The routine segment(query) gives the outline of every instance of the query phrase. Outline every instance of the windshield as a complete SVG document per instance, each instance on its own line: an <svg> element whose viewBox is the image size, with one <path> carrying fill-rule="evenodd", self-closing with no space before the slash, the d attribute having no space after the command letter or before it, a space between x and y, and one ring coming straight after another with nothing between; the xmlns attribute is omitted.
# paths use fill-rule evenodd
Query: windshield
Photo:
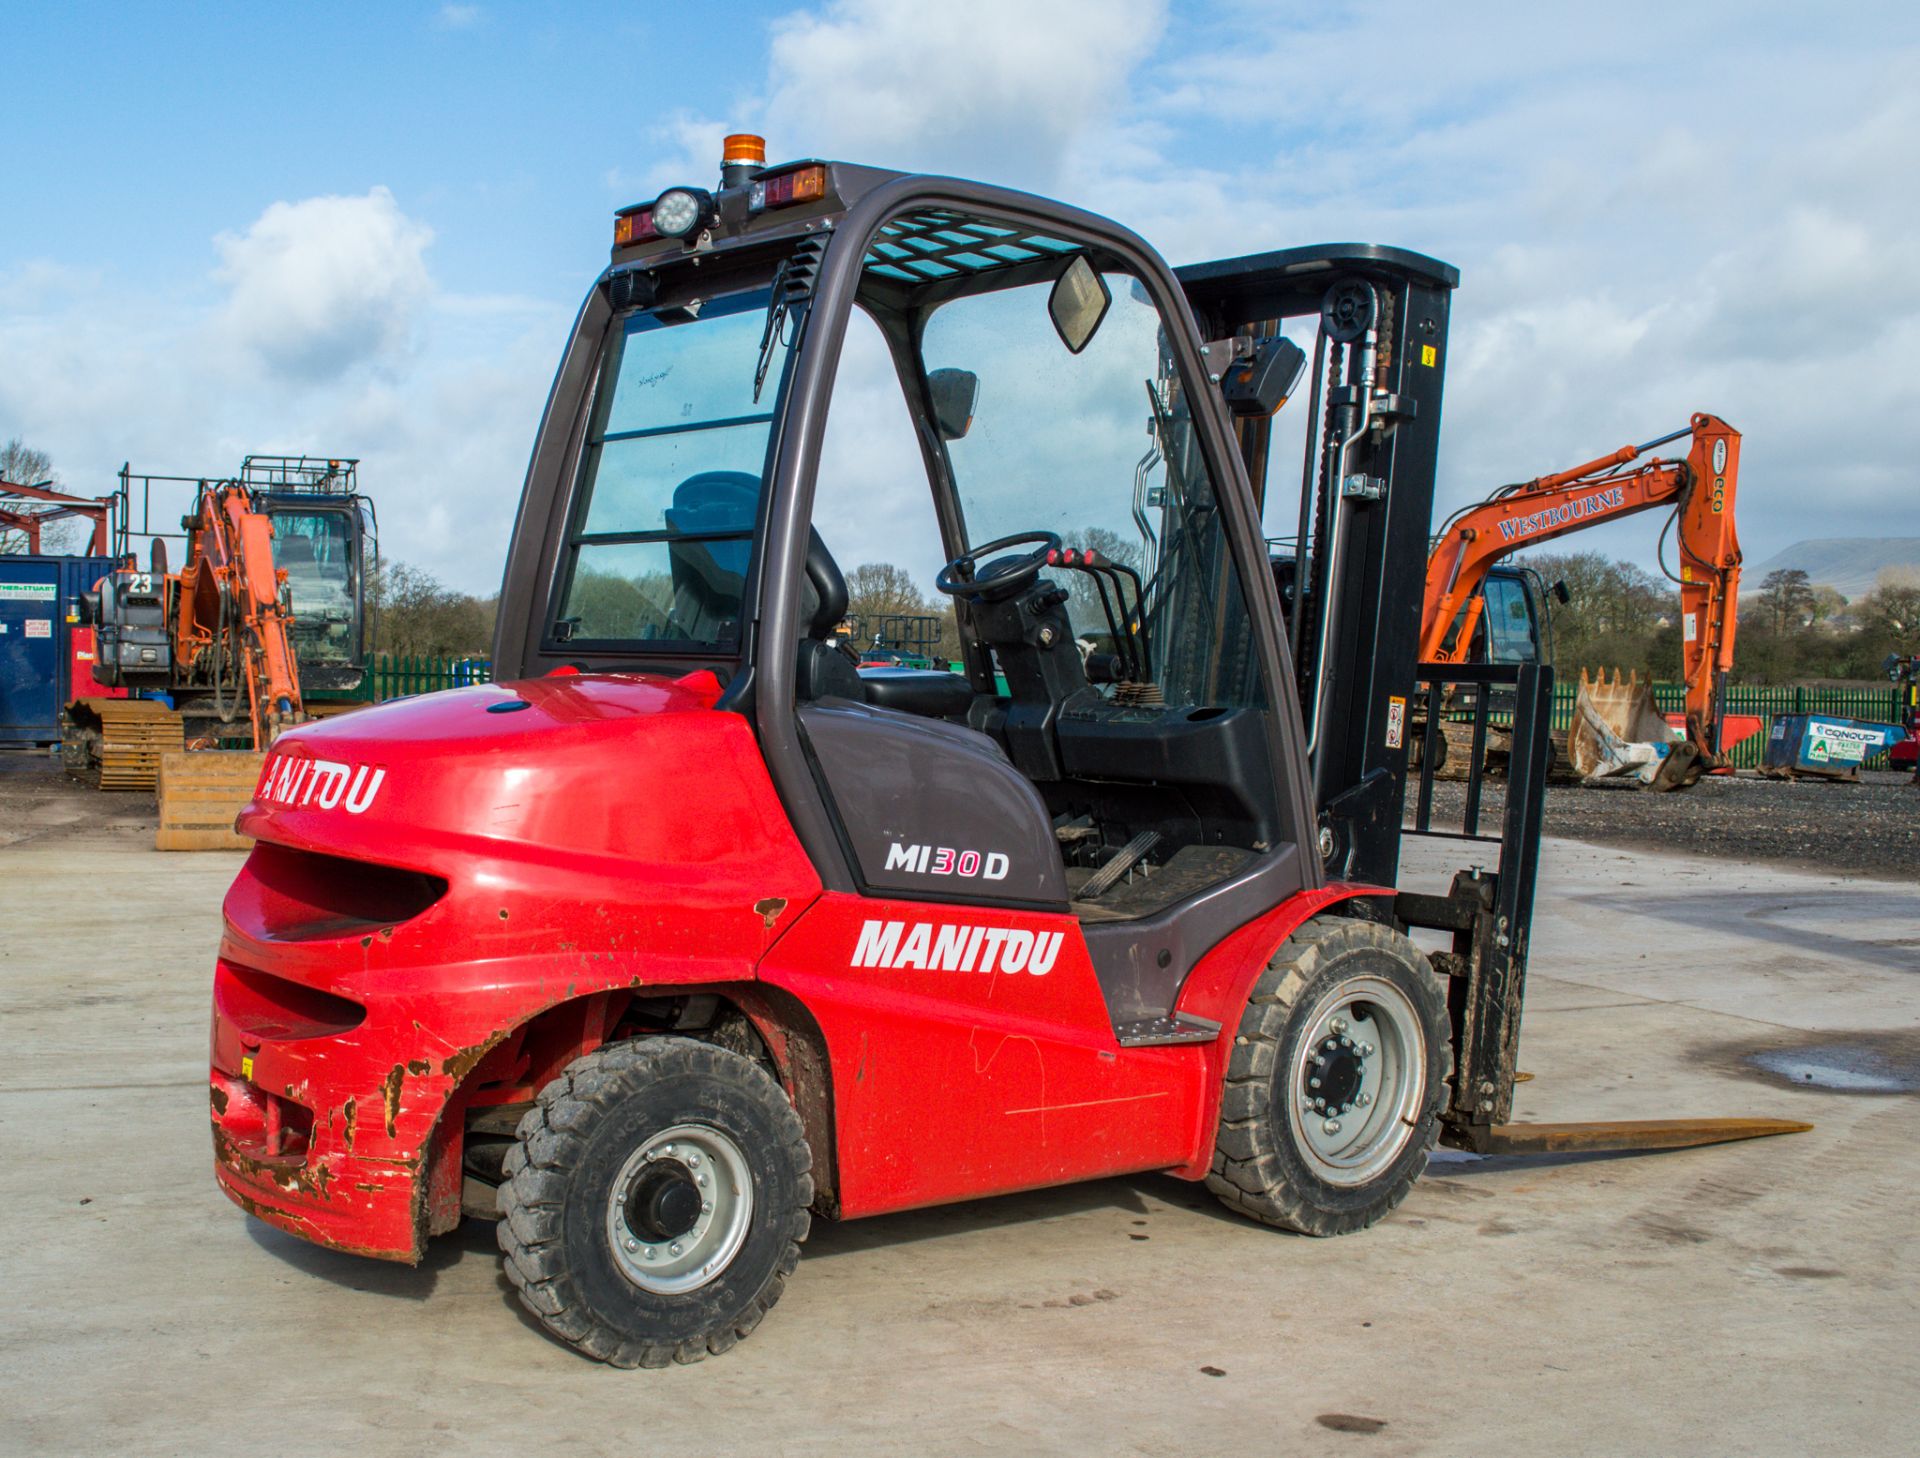
<svg viewBox="0 0 1920 1458"><path fill-rule="evenodd" d="M560 641L624 646L641 643L670 652L736 648L765 462L785 352L784 340L774 339L764 388L755 399L768 293L764 290L711 301L693 319L671 323L644 312L614 322L592 414L553 636Z"/></svg>
<svg viewBox="0 0 1920 1458"><path fill-rule="evenodd" d="M356 663L359 649L355 627L355 582L351 525L345 512L273 511L275 566L284 569L294 618L293 633L296 654L301 663Z"/></svg>
<svg viewBox="0 0 1920 1458"><path fill-rule="evenodd" d="M1520 663L1536 661L1538 655L1533 622L1524 582L1516 577L1488 576L1483 587L1487 661L1495 663Z"/></svg>
<svg viewBox="0 0 1920 1458"><path fill-rule="evenodd" d="M979 376L974 416L965 435L946 444L969 545L1017 533L1050 530L1077 556L1090 550L1120 573L1099 575L1066 567L1048 572L1070 594L1067 607L1076 638L1089 653L1137 652L1141 661L1126 677L1171 705L1236 705L1262 702L1245 601L1230 560L1214 485L1198 445L1178 372L1171 365L1158 309L1130 274L1108 270L1102 276L1113 298L1105 316L1079 353L1065 347L1048 313L1049 279L956 298L937 307L926 322L921 347L925 370L960 369Z"/></svg>

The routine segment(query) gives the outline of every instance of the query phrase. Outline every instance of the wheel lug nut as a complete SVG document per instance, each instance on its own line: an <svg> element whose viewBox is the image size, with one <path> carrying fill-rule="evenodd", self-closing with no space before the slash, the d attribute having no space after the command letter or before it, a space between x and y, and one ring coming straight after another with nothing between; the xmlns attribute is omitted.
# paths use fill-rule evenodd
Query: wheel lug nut
<svg viewBox="0 0 1920 1458"><path fill-rule="evenodd" d="M697 1183L704 1188L708 1183L708 1178L704 1173L698 1177Z"/></svg>
<svg viewBox="0 0 1920 1458"><path fill-rule="evenodd" d="M713 1208L712 1203L709 1201L703 1203L701 1207L701 1214L710 1214Z"/></svg>
<svg viewBox="0 0 1920 1458"><path fill-rule="evenodd" d="M654 1248L648 1247L643 1253L643 1258L650 1261L656 1258L656 1252Z"/></svg>
<svg viewBox="0 0 1920 1458"><path fill-rule="evenodd" d="M1324 1132L1330 1135L1339 1133L1341 1127L1338 1121L1330 1118L1326 1120L1323 1126Z"/></svg>
<svg viewBox="0 0 1920 1458"><path fill-rule="evenodd" d="M1369 1043L1364 1043L1360 1045L1359 1052L1364 1057L1372 1056L1375 1050L1373 1046Z"/></svg>
<svg viewBox="0 0 1920 1458"><path fill-rule="evenodd" d="M701 1156L697 1153L691 1153L688 1157L687 1162L690 1167L697 1168L701 1162Z"/></svg>
<svg viewBox="0 0 1920 1458"><path fill-rule="evenodd" d="M638 1243L636 1239L629 1237L624 1242L626 1249L630 1252L638 1248Z"/></svg>
<svg viewBox="0 0 1920 1458"><path fill-rule="evenodd" d="M1321 1080L1317 1077L1309 1078L1309 1086L1312 1087L1317 1088L1321 1086Z"/></svg>
<svg viewBox="0 0 1920 1458"><path fill-rule="evenodd" d="M1334 1033L1339 1034L1344 1034L1347 1030L1348 1024L1344 1019L1334 1018L1330 1025Z"/></svg>
<svg viewBox="0 0 1920 1458"><path fill-rule="evenodd" d="M676 1242L669 1247L671 1255L677 1256L682 1253L682 1246Z"/></svg>

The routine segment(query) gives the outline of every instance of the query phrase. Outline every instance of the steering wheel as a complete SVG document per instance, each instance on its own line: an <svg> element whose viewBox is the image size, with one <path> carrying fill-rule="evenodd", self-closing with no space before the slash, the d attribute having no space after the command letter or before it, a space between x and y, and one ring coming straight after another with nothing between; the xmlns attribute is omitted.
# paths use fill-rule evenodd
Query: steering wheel
<svg viewBox="0 0 1920 1458"><path fill-rule="evenodd" d="M1060 536L1049 531L1037 531L1010 535L982 545L953 559L942 568L935 581L936 589L953 597L971 597L986 602L1005 602L1030 586L1062 545ZM998 558L977 568L977 560L993 552L1029 543L1039 544L1030 552Z"/></svg>

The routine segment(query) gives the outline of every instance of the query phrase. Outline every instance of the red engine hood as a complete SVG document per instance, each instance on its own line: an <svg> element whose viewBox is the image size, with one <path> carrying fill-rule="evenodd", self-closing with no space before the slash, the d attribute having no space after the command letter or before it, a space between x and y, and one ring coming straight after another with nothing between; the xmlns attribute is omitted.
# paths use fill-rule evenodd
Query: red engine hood
<svg viewBox="0 0 1920 1458"><path fill-rule="evenodd" d="M275 742L238 828L256 839L431 871L446 851L582 856L686 864L738 854L741 846L792 841L748 723L739 715L714 710L721 687L710 673L675 680L649 675L571 675L465 688L381 705L297 728ZM729 778L723 792L705 796L701 786L720 776Z"/></svg>

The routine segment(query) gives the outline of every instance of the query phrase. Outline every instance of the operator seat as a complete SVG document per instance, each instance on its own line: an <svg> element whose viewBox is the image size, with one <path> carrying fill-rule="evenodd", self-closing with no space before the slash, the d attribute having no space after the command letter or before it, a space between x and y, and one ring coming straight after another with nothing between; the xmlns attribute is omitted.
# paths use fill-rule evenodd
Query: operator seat
<svg viewBox="0 0 1920 1458"><path fill-rule="evenodd" d="M722 540L671 540L668 549L671 566L672 602L668 618L674 636L696 641L722 641L737 635L761 482L758 477L738 471L706 471L687 478L675 488L672 505L663 512L666 528L677 534L737 533Z"/></svg>
<svg viewBox="0 0 1920 1458"><path fill-rule="evenodd" d="M845 578L816 530L810 527L802 603L803 636L796 655L796 698L804 703L831 696L865 703L863 684L854 664L844 652L826 641L847 614L850 598Z"/></svg>

